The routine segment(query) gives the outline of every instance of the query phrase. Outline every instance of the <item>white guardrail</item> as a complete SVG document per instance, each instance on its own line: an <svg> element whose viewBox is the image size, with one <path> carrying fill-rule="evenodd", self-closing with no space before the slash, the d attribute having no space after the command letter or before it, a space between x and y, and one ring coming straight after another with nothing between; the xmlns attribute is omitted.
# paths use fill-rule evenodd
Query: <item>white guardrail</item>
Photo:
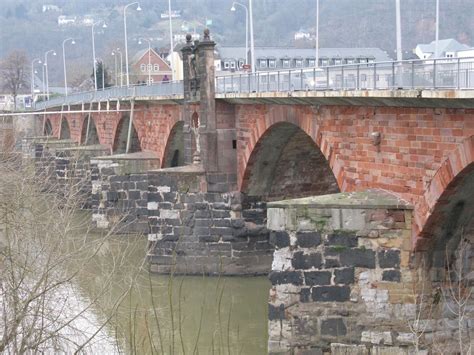
<svg viewBox="0 0 474 355"><path fill-rule="evenodd" d="M317 68L308 68L225 75L216 77L216 94L226 94L305 91L334 90L387 90L410 89L438 90L449 89L474 89L474 58L445 58L443 59L412 60L350 64ZM112 87L102 90L70 94L62 97L56 97L46 101L42 101L34 103L34 110L39 110L66 105L141 97L182 96L184 88L182 80L162 83L125 87Z"/></svg>
<svg viewBox="0 0 474 355"><path fill-rule="evenodd" d="M308 68L262 72L222 76L216 77L216 93L285 92L323 90L386 90L409 89L474 89L474 58L446 58L448 59L415 60L350 64L317 68Z"/></svg>

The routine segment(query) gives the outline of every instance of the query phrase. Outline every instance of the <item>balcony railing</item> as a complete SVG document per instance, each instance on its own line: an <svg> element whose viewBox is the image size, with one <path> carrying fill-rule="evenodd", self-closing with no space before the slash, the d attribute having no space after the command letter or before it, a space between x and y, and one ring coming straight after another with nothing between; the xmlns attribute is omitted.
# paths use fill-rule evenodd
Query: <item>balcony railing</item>
<svg viewBox="0 0 474 355"><path fill-rule="evenodd" d="M278 70L245 74L236 74L216 77L216 92L221 94L232 93L253 93L334 90L386 90L409 89L428 89L432 90L443 89L474 89L474 58L447 58L443 59L415 60L350 64L317 68L311 68L284 70Z"/></svg>
<svg viewBox="0 0 474 355"><path fill-rule="evenodd" d="M56 97L49 100L36 102L34 105L34 110L41 110L50 107L56 107L64 105L68 105L122 99L127 99L139 97L161 97L183 95L183 81L172 81L164 83L160 83L148 86L144 85L140 85L125 87L110 87L103 90L75 93L66 96Z"/></svg>

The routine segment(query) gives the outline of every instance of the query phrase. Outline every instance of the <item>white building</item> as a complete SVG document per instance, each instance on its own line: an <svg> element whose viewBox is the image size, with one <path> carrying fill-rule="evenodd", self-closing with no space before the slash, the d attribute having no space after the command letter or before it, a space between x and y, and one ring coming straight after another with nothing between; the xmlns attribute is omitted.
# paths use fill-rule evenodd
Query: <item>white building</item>
<svg viewBox="0 0 474 355"><path fill-rule="evenodd" d="M454 39L444 39L438 41L438 58L453 58L457 57L457 53L472 49L468 46L460 43ZM431 43L427 44L418 44L415 49L415 53L419 59L425 59L434 58L436 49L436 41L432 41Z"/></svg>
<svg viewBox="0 0 474 355"><path fill-rule="evenodd" d="M295 41L300 40L310 40L311 38L311 34L308 32L301 30L297 32L296 32L294 36L294 39Z"/></svg>
<svg viewBox="0 0 474 355"><path fill-rule="evenodd" d="M68 16L62 15L58 17L58 24L59 26L63 26L74 25L76 22L77 18L74 16Z"/></svg>
<svg viewBox="0 0 474 355"><path fill-rule="evenodd" d="M44 4L42 7L42 11L43 13L52 11L59 12L60 10L60 8L58 6L50 4Z"/></svg>

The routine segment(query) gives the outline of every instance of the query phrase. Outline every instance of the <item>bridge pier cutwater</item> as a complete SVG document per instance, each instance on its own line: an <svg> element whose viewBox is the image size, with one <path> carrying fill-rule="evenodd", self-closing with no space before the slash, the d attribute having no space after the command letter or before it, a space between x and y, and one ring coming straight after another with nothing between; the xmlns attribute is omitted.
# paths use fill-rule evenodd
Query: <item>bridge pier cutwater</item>
<svg viewBox="0 0 474 355"><path fill-rule="evenodd" d="M61 113L47 114L58 107L47 107L43 133L51 136L25 140L26 150L35 151L38 169L55 178L85 178L88 187L84 189L97 228L107 228L119 221L123 233L142 233L148 236L150 269L159 273L246 275L268 274L272 285L269 297L269 353L319 354L329 350L337 354L410 353L417 343L422 350L440 342L450 345L460 332L468 344L473 337L473 299L466 300L463 322L448 312L453 303L449 286L472 287L474 220L474 90L353 90L266 92L261 90L223 93L216 85L214 69L214 44L206 31L203 41L191 43L190 37L182 50L184 79L181 93L172 94L171 83L162 83L157 95L107 98L107 103L73 103ZM243 84L242 75L223 81ZM454 269L459 278L446 283ZM413 328L413 321L423 321L423 328ZM130 99L135 101L132 121ZM43 123L43 111L37 117ZM80 110L89 107L89 114Z"/></svg>

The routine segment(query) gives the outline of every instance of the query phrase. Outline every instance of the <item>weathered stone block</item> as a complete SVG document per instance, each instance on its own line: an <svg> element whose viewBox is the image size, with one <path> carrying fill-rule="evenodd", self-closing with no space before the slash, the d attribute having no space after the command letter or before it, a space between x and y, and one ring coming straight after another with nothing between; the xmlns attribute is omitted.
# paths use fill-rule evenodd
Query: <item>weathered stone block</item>
<svg viewBox="0 0 474 355"><path fill-rule="evenodd" d="M320 245L321 241L321 234L318 232L311 232L303 233L305 232L300 232L296 234L297 241L297 245L300 247L305 248L311 248Z"/></svg>
<svg viewBox="0 0 474 355"><path fill-rule="evenodd" d="M300 302L306 303L311 301L311 288L301 288L300 293Z"/></svg>
<svg viewBox="0 0 474 355"><path fill-rule="evenodd" d="M391 249L393 250L383 250L378 252L379 266L382 268L399 268L400 266L400 252L399 250L395 250Z"/></svg>
<svg viewBox="0 0 474 355"><path fill-rule="evenodd" d="M396 282L400 282L401 278L401 274L400 271L396 270L384 270L382 276L382 280L385 281Z"/></svg>
<svg viewBox="0 0 474 355"><path fill-rule="evenodd" d="M324 302L342 302L349 301L350 297L350 288L347 286L323 286L319 287L312 287L312 297L313 301Z"/></svg>
<svg viewBox="0 0 474 355"><path fill-rule="evenodd" d="M324 244L326 245L335 246L356 247L358 244L358 239L353 232L342 231L340 230L328 235Z"/></svg>
<svg viewBox="0 0 474 355"><path fill-rule="evenodd" d="M269 320L281 320L285 319L285 308L284 304L280 304L279 306L275 306L271 304L268 304L268 316Z"/></svg>
<svg viewBox="0 0 474 355"><path fill-rule="evenodd" d="M291 262L293 267L296 269L300 269L304 270L313 268L320 268L322 264L322 258L320 253L305 254L302 252L298 252L294 253L293 258Z"/></svg>
<svg viewBox="0 0 474 355"><path fill-rule="evenodd" d="M273 285L280 284L284 284L303 285L303 280L302 273L297 271L290 271L278 272L274 271L269 274L269 278L271 282Z"/></svg>
<svg viewBox="0 0 474 355"><path fill-rule="evenodd" d="M375 251L368 249L357 248L353 249L349 249L343 250L340 254L340 259L341 265L346 266L350 266L370 268L375 268Z"/></svg>
<svg viewBox="0 0 474 355"><path fill-rule="evenodd" d="M278 231L274 232L270 232L270 243L276 247L277 249L280 248L288 247L290 244L290 238L288 233L284 231Z"/></svg>
<svg viewBox="0 0 474 355"><path fill-rule="evenodd" d="M347 334L347 329L342 318L329 318L331 319L322 320L321 325L321 335L325 336L329 336L336 337L343 336Z"/></svg>
<svg viewBox="0 0 474 355"><path fill-rule="evenodd" d="M332 276L331 272L327 271L314 271L310 272L304 272L305 280L305 284L309 286L318 285L329 285L331 282L331 276Z"/></svg>
<svg viewBox="0 0 474 355"><path fill-rule="evenodd" d="M338 269L334 271L335 277L334 283L338 284L350 284L354 283L355 278L354 275L354 268L346 268L342 269Z"/></svg>

